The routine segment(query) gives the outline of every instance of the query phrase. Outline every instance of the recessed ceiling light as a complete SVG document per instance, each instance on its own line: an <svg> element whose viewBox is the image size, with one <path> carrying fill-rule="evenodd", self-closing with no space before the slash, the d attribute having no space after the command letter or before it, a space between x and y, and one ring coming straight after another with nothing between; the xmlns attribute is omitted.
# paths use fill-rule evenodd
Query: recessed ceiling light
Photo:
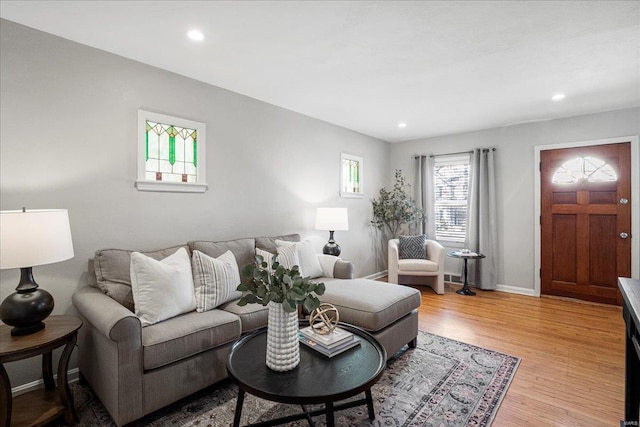
<svg viewBox="0 0 640 427"><path fill-rule="evenodd" d="M192 40L197 41L201 41L205 38L204 37L203 33L198 30L194 29L187 32L187 36Z"/></svg>
<svg viewBox="0 0 640 427"><path fill-rule="evenodd" d="M407 127L407 123L403 122L399 123L398 122L398 126L399 128L403 128Z"/></svg>
<svg viewBox="0 0 640 427"><path fill-rule="evenodd" d="M554 101L558 101L562 100L567 96L563 93L557 93L552 96L552 100Z"/></svg>

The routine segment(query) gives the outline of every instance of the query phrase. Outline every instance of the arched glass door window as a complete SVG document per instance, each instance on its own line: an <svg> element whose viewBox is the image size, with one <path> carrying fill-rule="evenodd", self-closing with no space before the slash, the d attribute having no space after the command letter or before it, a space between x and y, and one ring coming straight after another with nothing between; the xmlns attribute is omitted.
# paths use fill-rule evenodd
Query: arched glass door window
<svg viewBox="0 0 640 427"><path fill-rule="evenodd" d="M614 169L604 161L595 157L578 157L567 161L558 168L553 175L552 182L556 184L565 184L576 183L581 181L594 182L613 182L617 181L617 175Z"/></svg>

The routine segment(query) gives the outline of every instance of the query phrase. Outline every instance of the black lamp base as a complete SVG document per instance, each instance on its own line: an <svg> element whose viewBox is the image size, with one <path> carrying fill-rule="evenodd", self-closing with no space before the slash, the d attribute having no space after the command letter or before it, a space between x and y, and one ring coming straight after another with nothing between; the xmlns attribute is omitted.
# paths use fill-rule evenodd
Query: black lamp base
<svg viewBox="0 0 640 427"><path fill-rule="evenodd" d="M341 252L341 248L338 244L334 243L327 243L323 248L323 254L337 256L339 256Z"/></svg>
<svg viewBox="0 0 640 427"><path fill-rule="evenodd" d="M32 334L45 328L45 324L43 322L39 322L33 325L27 326L16 326L11 329L11 336L20 336Z"/></svg>
<svg viewBox="0 0 640 427"><path fill-rule="evenodd" d="M42 289L39 289L33 278L31 267L21 269L21 278L20 283L13 294L9 295L0 305L0 319L6 324L14 327L11 331L11 335L27 335L37 332L45 327L43 321L52 311L54 307L54 300L50 293Z"/></svg>
<svg viewBox="0 0 640 427"><path fill-rule="evenodd" d="M339 256L341 252L341 248L335 241L333 235L334 231L330 231L330 237L328 242L323 248L323 254L337 256Z"/></svg>

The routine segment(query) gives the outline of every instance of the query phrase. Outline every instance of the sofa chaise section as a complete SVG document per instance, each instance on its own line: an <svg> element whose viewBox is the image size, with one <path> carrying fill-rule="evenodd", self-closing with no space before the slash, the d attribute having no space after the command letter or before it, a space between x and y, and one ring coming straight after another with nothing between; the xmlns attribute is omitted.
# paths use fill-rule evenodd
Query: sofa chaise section
<svg viewBox="0 0 640 427"><path fill-rule="evenodd" d="M329 280L324 282L326 289L325 294L320 298L322 302L330 303L338 309L340 321L358 326L370 333L386 348L388 358L394 356L406 343L415 348L418 325L418 309L421 303L421 296L419 291L413 288L365 279L354 279L350 280Z"/></svg>

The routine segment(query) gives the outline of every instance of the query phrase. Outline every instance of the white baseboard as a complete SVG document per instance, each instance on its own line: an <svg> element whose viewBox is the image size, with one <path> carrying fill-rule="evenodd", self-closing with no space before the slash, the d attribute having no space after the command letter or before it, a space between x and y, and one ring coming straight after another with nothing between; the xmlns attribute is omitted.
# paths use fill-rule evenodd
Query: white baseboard
<svg viewBox="0 0 640 427"><path fill-rule="evenodd" d="M535 290L531 289L505 285L497 284L496 291L523 295L536 297ZM445 272L445 282L451 283L455 285L462 285L459 274ZM370 279L374 280L388 275L388 270L384 270L364 277L366 279Z"/></svg>
<svg viewBox="0 0 640 427"><path fill-rule="evenodd" d="M362 278L374 280L377 279L384 277L388 275L388 270L383 270L385 271L378 272L364 277Z"/></svg>
<svg viewBox="0 0 640 427"><path fill-rule="evenodd" d="M500 292L510 293L528 296L536 297L534 289L530 289L506 285L497 284L495 291ZM448 282L454 285L462 286L462 283L454 282ZM470 286L471 290L475 290L475 286Z"/></svg>
<svg viewBox="0 0 640 427"><path fill-rule="evenodd" d="M39 389L44 387L44 381L41 379L35 381L14 387L11 391L13 396L15 396L29 392L34 390ZM75 368L68 371L67 376L68 383L73 383L78 381L79 377L79 369ZM57 374L55 374L54 378L57 382Z"/></svg>
<svg viewBox="0 0 640 427"><path fill-rule="evenodd" d="M529 296L536 297L534 289L524 288L506 285L497 284L496 291L498 291Z"/></svg>

